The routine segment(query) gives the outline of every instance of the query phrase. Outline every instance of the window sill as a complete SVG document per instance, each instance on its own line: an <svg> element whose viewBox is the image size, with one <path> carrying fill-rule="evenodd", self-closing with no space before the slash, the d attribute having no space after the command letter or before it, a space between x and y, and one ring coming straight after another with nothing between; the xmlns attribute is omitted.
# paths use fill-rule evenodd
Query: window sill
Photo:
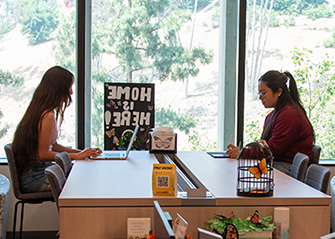
<svg viewBox="0 0 335 239"><path fill-rule="evenodd" d="M320 160L319 163L320 165L325 166L335 166L335 159L323 159L325 160Z"/></svg>
<svg viewBox="0 0 335 239"><path fill-rule="evenodd" d="M0 158L0 166L3 165L8 165L8 163L7 158Z"/></svg>

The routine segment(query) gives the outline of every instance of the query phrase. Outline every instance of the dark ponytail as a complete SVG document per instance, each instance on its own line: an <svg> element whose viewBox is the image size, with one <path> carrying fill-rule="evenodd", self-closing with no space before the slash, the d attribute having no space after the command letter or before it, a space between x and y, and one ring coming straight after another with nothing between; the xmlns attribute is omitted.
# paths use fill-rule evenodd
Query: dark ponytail
<svg viewBox="0 0 335 239"><path fill-rule="evenodd" d="M288 104L291 104L296 106L299 112L302 112L306 117L306 112L301 102L296 82L290 72L286 71L282 73L278 71L270 70L260 77L259 82L262 81L270 88L273 93L277 93L279 89L282 89L282 94L278 98L277 103L275 107L275 111L272 117L264 128L261 138L267 141L271 138L273 121L278 112L282 109ZM313 140L314 138L314 131L312 125L311 125L313 133Z"/></svg>
<svg viewBox="0 0 335 239"><path fill-rule="evenodd" d="M293 103L298 105L304 113L306 116L306 112L302 104L299 93L298 91L296 82L293 77L291 73L287 71L286 70L283 74L289 79L287 79L289 87L289 92Z"/></svg>

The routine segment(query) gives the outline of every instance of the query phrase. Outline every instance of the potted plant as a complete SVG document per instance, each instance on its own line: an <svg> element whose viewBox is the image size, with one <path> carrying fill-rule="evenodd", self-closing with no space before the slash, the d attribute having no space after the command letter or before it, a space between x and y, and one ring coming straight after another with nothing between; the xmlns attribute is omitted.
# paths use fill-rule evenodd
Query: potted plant
<svg viewBox="0 0 335 239"><path fill-rule="evenodd" d="M127 149L127 148L129 144L133 133L129 131L128 131L124 133L121 137L119 141L119 145L118 148L121 149ZM131 148L132 149L136 149L134 150L140 149L141 143L138 139L135 139Z"/></svg>
<svg viewBox="0 0 335 239"><path fill-rule="evenodd" d="M219 234L223 236L227 223L233 224L236 228L238 232L240 238L251 238L253 239L258 238L267 239L272 238L272 232L275 228L274 224L269 222L273 219L271 215L267 217L261 219L256 223L252 222L251 218L256 214L243 220L234 216L228 218L223 216L219 216L215 217L204 223L210 230Z"/></svg>

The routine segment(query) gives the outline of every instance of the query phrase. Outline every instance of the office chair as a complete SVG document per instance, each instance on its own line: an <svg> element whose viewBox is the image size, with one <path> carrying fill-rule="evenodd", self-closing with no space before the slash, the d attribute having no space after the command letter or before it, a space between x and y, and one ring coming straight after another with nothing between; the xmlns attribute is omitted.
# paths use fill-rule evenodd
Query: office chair
<svg viewBox="0 0 335 239"><path fill-rule="evenodd" d="M331 220L332 232L335 232L335 176L333 176L330 182L330 194L332 198L331 211Z"/></svg>
<svg viewBox="0 0 335 239"><path fill-rule="evenodd" d="M55 164L50 166L45 169L45 173L49 181L52 193L57 206L58 211L59 209L58 202L58 198L61 192L66 181L66 178L64 173L62 169L58 164Z"/></svg>
<svg viewBox="0 0 335 239"><path fill-rule="evenodd" d="M317 145L313 145L312 152L313 150L313 163L315 164L319 164L319 160L321 151L321 147Z"/></svg>
<svg viewBox="0 0 335 239"><path fill-rule="evenodd" d="M330 169L326 167L316 164L311 164L308 168L306 174L306 176L304 182L308 185L324 193L327 193L328 183L329 185L330 173Z"/></svg>
<svg viewBox="0 0 335 239"><path fill-rule="evenodd" d="M64 151L65 152L57 153L55 156L55 161L62 169L64 173L66 178L67 178L72 168L72 161L68 153Z"/></svg>
<svg viewBox="0 0 335 239"><path fill-rule="evenodd" d="M25 203L32 204L40 204L47 201L54 201L54 199L51 191L49 192L24 193L21 192L19 182L19 178L17 172L14 156L12 149L12 145L11 144L7 144L6 146L5 144L5 150L7 157L9 169L11 177L13 192L15 196L18 200L15 205L13 224L13 239L15 239L16 220L18 204L22 204L21 208L20 231L20 239L22 238L23 217L24 215L24 205Z"/></svg>
<svg viewBox="0 0 335 239"><path fill-rule="evenodd" d="M309 157L306 155L301 153L297 153L295 156L291 167L290 176L295 178L299 180L300 181L304 182L305 177L308 166Z"/></svg>

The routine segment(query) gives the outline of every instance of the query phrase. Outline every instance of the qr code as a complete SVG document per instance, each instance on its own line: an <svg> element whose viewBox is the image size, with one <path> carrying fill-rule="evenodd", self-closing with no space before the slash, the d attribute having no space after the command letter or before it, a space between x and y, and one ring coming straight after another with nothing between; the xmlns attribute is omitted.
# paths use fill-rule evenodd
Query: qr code
<svg viewBox="0 0 335 239"><path fill-rule="evenodd" d="M157 187L160 188L168 188L169 186L169 176L157 176Z"/></svg>

